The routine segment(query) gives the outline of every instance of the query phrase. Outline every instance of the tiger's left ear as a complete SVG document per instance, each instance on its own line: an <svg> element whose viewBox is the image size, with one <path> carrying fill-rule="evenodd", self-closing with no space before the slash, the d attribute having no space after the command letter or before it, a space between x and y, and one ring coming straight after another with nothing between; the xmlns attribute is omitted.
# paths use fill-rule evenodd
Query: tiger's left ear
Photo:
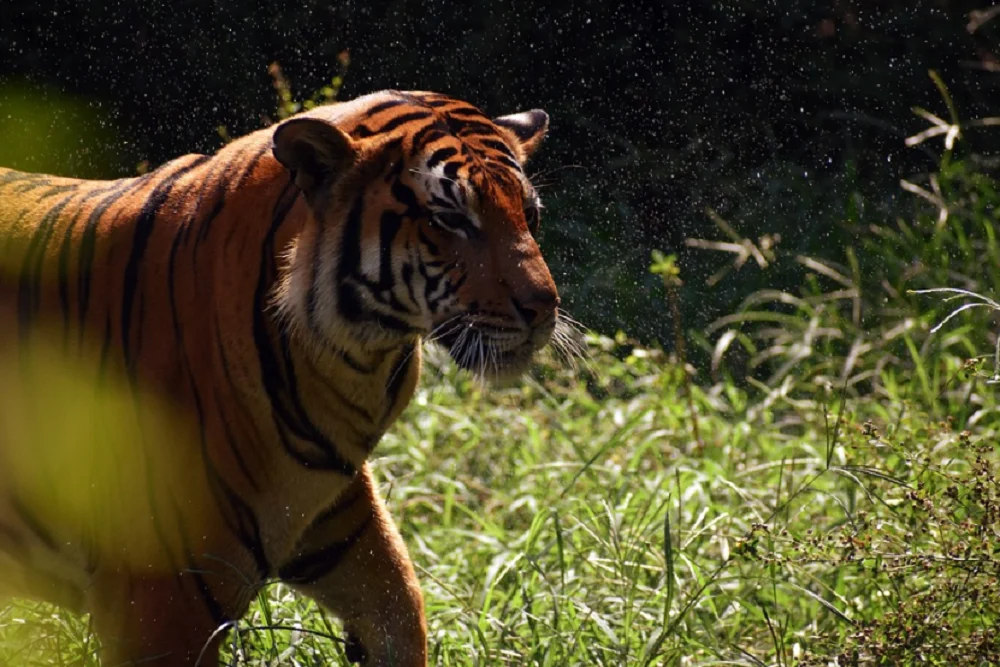
<svg viewBox="0 0 1000 667"><path fill-rule="evenodd" d="M545 111L537 109L499 117L492 119L495 124L512 132L520 145L523 159L527 159L539 146L547 131L549 123L549 116Z"/></svg>
<svg viewBox="0 0 1000 667"><path fill-rule="evenodd" d="M281 123L274 132L272 151L275 158L292 173L295 183L309 199L323 186L329 186L334 178L339 177L350 168L357 156L357 147L349 136L332 124L322 120L300 116Z"/></svg>

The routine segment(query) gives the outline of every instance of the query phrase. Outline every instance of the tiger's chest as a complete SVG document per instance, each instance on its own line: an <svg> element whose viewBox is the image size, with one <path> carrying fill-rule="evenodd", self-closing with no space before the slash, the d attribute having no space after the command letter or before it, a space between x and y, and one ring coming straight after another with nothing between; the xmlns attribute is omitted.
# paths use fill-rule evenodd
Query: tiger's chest
<svg viewBox="0 0 1000 667"><path fill-rule="evenodd" d="M203 417L211 436L210 458L206 460L206 477L215 488L227 530L262 553L271 568L292 553L314 520L330 508L362 471L380 439L410 401L420 374L420 349L412 345L366 365L354 358L336 365L318 365L291 354L292 373L287 367L282 378L265 378L254 392L235 392L225 400L213 404Z"/></svg>

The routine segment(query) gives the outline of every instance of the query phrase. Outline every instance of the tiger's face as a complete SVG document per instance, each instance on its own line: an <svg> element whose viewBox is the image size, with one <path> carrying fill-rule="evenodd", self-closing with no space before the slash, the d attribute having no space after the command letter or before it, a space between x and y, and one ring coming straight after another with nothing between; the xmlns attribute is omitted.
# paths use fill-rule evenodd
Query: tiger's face
<svg viewBox="0 0 1000 667"><path fill-rule="evenodd" d="M535 239L542 204L521 166L545 136L549 117L538 110L490 120L470 105L433 94L406 94L359 110L356 118L337 117L336 124L318 114L297 117L278 126L274 136L274 155L289 170L308 203L312 218L296 244L279 298L296 327L333 346L379 350L422 337L443 344L457 364L485 378L503 379L523 372L536 352L549 342L557 325L559 294Z"/></svg>

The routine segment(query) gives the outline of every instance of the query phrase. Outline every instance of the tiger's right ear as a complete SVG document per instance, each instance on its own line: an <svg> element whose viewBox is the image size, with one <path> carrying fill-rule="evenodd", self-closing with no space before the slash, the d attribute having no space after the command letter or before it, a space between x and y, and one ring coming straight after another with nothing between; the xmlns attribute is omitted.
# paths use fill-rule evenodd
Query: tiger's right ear
<svg viewBox="0 0 1000 667"><path fill-rule="evenodd" d="M349 168L356 158L357 148L350 137L331 123L313 118L294 118L279 125L273 135L272 151L275 158L290 171L296 185L310 198L315 195L319 187Z"/></svg>

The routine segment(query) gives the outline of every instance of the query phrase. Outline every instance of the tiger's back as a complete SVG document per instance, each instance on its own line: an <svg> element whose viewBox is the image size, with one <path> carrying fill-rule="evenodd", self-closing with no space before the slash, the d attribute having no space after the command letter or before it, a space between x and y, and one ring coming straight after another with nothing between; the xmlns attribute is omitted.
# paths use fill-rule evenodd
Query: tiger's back
<svg viewBox="0 0 1000 667"><path fill-rule="evenodd" d="M193 563L195 548L233 560L234 567L247 567L246 557L221 544L192 545L190 534L228 535L217 497L230 494L249 517L255 491L236 475L227 480L226 469L257 465L256 477L268 470L266 463L235 452L211 447L219 417L231 416L235 429L244 418L232 416L231 392L211 375L220 339L239 345L238 325L226 325L233 304L243 304L248 317L254 292L241 281L249 275L220 276L221 256L239 268L227 243L238 241L245 250L258 243L254 226L232 227L239 199L227 201L241 184L230 176L239 165L248 179L256 166L245 147L235 155L225 149L214 157L187 155L141 177L107 182L82 181L2 170L0 176L0 309L6 325L6 352L0 358L7 398L0 410L0 517L12 548L0 549L0 589L89 608L86 598L101 570L169 572ZM70 407L78 405L72 431L50 428L43 411ZM214 594L236 609L252 591L221 591ZM227 240L211 233L211 224L229 225ZM269 148L266 135L255 137L257 157ZM81 420L81 406L95 414ZM245 194L267 198L271 193L257 191ZM223 288L229 297L216 303ZM234 376L247 369L237 364Z"/></svg>

